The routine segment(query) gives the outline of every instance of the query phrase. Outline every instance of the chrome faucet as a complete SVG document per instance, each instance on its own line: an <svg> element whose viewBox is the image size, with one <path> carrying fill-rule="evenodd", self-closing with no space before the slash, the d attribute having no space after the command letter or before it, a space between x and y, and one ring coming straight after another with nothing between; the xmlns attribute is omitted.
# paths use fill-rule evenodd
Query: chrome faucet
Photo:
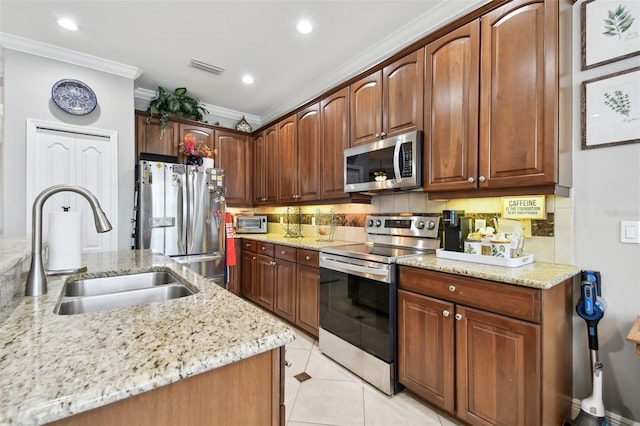
<svg viewBox="0 0 640 426"><path fill-rule="evenodd" d="M45 201L51 196L60 192L73 192L83 196L90 203L93 213L97 232L102 233L110 231L112 227L97 199L91 192L82 187L71 185L56 185L43 190L35 199L32 210L32 256L30 269L26 283L25 296L39 296L47 293L47 283L46 276L43 265L42 248L42 211Z"/></svg>

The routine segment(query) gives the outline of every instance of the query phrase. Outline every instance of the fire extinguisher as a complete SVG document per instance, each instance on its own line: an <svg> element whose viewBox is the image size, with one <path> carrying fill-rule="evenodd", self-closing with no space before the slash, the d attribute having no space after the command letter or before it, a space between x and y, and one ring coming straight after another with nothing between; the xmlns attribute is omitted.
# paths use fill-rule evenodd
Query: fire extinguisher
<svg viewBox="0 0 640 426"><path fill-rule="evenodd" d="M236 257L234 237L233 221L231 213L227 212L225 214L226 245L226 263L225 280L225 284L227 284L229 280L229 266L236 266Z"/></svg>

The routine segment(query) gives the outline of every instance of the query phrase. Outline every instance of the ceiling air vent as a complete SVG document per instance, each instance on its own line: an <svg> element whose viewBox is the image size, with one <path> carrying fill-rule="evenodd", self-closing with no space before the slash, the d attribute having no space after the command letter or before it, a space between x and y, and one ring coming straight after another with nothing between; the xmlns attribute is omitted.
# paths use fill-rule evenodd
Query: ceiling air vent
<svg viewBox="0 0 640 426"><path fill-rule="evenodd" d="M205 71L216 75L220 75L225 71L223 68L203 62L198 60L192 59L190 65L195 68L200 69Z"/></svg>

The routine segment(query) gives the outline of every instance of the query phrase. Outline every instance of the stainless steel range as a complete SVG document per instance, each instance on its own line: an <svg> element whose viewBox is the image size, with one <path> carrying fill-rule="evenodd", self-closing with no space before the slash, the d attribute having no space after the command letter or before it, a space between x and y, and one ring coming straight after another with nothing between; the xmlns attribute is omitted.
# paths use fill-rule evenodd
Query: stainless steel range
<svg viewBox="0 0 640 426"><path fill-rule="evenodd" d="M401 258L414 256L434 251L440 246L439 231L440 217L415 215L387 216L367 216L365 230L368 236L368 243L322 248L320 255L320 320L319 345L322 352L358 375L390 396L399 390L396 371L397 341L396 337L397 307L396 261Z"/></svg>

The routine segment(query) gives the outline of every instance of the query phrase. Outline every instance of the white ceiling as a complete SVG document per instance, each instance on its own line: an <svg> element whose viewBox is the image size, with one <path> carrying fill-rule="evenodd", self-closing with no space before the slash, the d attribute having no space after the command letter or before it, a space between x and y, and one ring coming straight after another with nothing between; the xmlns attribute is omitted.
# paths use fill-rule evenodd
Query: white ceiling
<svg viewBox="0 0 640 426"><path fill-rule="evenodd" d="M288 1L284 0L234 1L204 0L194 1L141 0L131 1L106 0L62 1L0 0L0 31L6 36L17 36L139 68L143 73L134 81L139 94L145 89L156 92L158 85L170 90L186 86L189 94L201 100L205 104L252 117L254 122L263 124L285 113L386 58L396 51L458 17L484 4L488 0L392 0L378 1L360 0ZM193 58L224 68L224 74L217 76L188 66ZM301 17L313 21L314 31L307 35L298 34L294 26ZM55 23L62 16L73 18L80 28L75 33L64 30ZM244 73L254 75L255 83L248 87L240 81Z"/></svg>

